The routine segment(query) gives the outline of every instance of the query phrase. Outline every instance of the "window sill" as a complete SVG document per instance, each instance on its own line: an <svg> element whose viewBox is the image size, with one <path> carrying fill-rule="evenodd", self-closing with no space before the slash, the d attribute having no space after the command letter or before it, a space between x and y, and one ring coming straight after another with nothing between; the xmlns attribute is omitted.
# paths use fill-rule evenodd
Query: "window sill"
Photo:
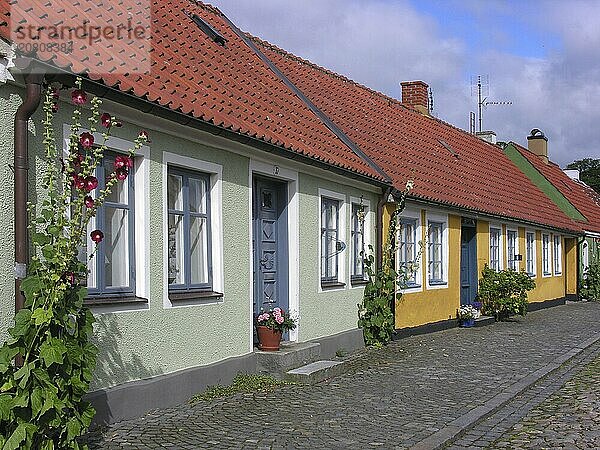
<svg viewBox="0 0 600 450"><path fill-rule="evenodd" d="M148 304L148 299L143 298L134 296L135 295L125 294L127 295L115 296L93 296L87 297L84 301L84 305L89 307L98 306L121 305L130 305L135 304L137 305Z"/></svg>
<svg viewBox="0 0 600 450"><path fill-rule="evenodd" d="M443 286L447 285L447 282L445 281L434 281L430 280L429 283L430 286Z"/></svg>
<svg viewBox="0 0 600 450"><path fill-rule="evenodd" d="M191 291L183 291L179 292L175 291L170 291L168 295L169 301L174 304L183 303L196 302L198 303L209 302L221 299L223 297L222 293L211 291L213 290L193 290Z"/></svg>
<svg viewBox="0 0 600 450"><path fill-rule="evenodd" d="M322 281L321 284L321 288L324 289L328 289L345 287L346 285L345 283L336 281Z"/></svg>
<svg viewBox="0 0 600 450"><path fill-rule="evenodd" d="M357 286L364 285L368 284L369 280L361 277L352 277L351 280L351 285L353 286ZM322 285L323 287L323 282Z"/></svg>
<svg viewBox="0 0 600 450"><path fill-rule="evenodd" d="M402 288L405 289L413 289L419 288L423 287L419 284L407 284L407 285ZM441 283L444 284L446 283Z"/></svg>

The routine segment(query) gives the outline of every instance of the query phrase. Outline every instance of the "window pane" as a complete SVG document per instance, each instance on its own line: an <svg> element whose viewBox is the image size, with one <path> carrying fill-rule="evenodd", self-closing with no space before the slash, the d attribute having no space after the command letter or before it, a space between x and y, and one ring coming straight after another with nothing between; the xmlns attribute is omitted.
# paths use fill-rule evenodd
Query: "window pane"
<svg viewBox="0 0 600 450"><path fill-rule="evenodd" d="M206 218L198 217L190 217L190 257L191 279L191 284L201 284L208 283L208 268L207 229Z"/></svg>
<svg viewBox="0 0 600 450"><path fill-rule="evenodd" d="M169 214L168 219L168 274L169 284L181 284L185 282L184 273L184 254L183 250L184 246L183 239L183 216L181 215Z"/></svg>
<svg viewBox="0 0 600 450"><path fill-rule="evenodd" d="M189 178L189 197L190 211L196 213L206 213L206 184L205 180Z"/></svg>
<svg viewBox="0 0 600 450"><path fill-rule="evenodd" d="M105 207L105 235L104 246L106 287L128 287L130 283L129 250L128 219L128 211L124 209L118 208Z"/></svg>
<svg viewBox="0 0 600 450"><path fill-rule="evenodd" d="M123 204L128 204L128 200L129 176L126 180L122 181L117 181L113 186L110 194L105 198L109 202ZM110 177L114 170L114 157L105 157L103 161L104 175L104 187L110 181Z"/></svg>
<svg viewBox="0 0 600 450"><path fill-rule="evenodd" d="M331 230L332 229L336 229L337 227L337 202L332 201L328 203L327 220L326 227Z"/></svg>
<svg viewBox="0 0 600 450"><path fill-rule="evenodd" d="M178 175L169 174L167 182L167 195L168 209L177 210L183 210L183 202L182 177Z"/></svg>

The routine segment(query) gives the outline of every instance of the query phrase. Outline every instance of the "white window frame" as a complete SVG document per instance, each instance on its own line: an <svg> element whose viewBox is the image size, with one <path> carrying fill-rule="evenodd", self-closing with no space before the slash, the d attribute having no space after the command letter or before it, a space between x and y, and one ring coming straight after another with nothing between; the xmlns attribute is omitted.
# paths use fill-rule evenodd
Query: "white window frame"
<svg viewBox="0 0 600 450"><path fill-rule="evenodd" d="M134 310L149 310L150 286L150 273L148 261L150 261L150 237L148 231L150 227L150 208L149 204L150 178L149 173L150 149L149 145L142 145L136 152L134 156L134 224L135 296L149 301L124 305L109 302L105 305L95 305L91 308L92 312L97 314L126 312ZM135 146L135 142L114 136L109 136L105 143L108 150L126 154ZM68 156L70 141L71 125L63 122L63 155ZM104 143L104 137L101 132L93 132L95 142ZM91 131L82 127L78 133Z"/></svg>
<svg viewBox="0 0 600 450"><path fill-rule="evenodd" d="M552 237L552 250L553 254L552 263L553 268L552 268L554 276L562 276L562 235L553 234ZM559 270L556 270L558 266Z"/></svg>
<svg viewBox="0 0 600 450"><path fill-rule="evenodd" d="M364 247L364 259L368 258L369 254L369 245L372 245L371 233L373 228L372 224L374 221L374 213L371 208L371 201L362 198L362 203L365 212L363 229ZM353 254L353 250L351 247L348 260L349 260L348 269L350 289L364 289L364 283L359 283L353 287L352 282L352 273L353 263L352 258ZM350 196L350 214L352 214L352 205L354 204L361 205L361 198L352 196ZM364 280L369 279L365 269ZM351 216L350 227L352 226L352 218ZM353 242L350 243L352 248Z"/></svg>
<svg viewBox="0 0 600 450"><path fill-rule="evenodd" d="M192 307L223 303L225 298L223 264L223 237L222 214L222 166L218 164L180 155L163 151L162 171L163 251L162 263L163 267L163 308L167 309L171 308ZM173 304L169 299L168 268L168 237L167 185L168 165L188 170L201 172L210 175L211 231L212 248L211 246L213 291L224 294L221 298L216 296L214 300L200 302L194 301Z"/></svg>
<svg viewBox="0 0 600 450"><path fill-rule="evenodd" d="M507 227L506 230L506 237L505 242L507 261L507 269L511 268L518 272L519 270L519 261L514 257L519 254L519 238L518 231L519 230ZM508 244L509 246L509 233L514 233L515 238L514 245L514 251L513 255L514 261L514 266L511 267L509 259L510 254Z"/></svg>
<svg viewBox="0 0 600 450"><path fill-rule="evenodd" d="M541 247L542 269L542 277L547 278L552 276L552 266L551 268L552 260L552 253L550 237L550 233L545 233L541 232ZM546 242L547 245L545 249L545 238L547 238ZM547 265L547 271L546 269L545 265Z"/></svg>
<svg viewBox="0 0 600 450"><path fill-rule="evenodd" d="M503 258L504 254L503 249L503 230L502 225L496 224L489 224L489 265L493 270L500 271L504 269ZM493 269L492 265L492 230L498 230L498 244L497 242L498 252L497 256L498 258L498 267Z"/></svg>
<svg viewBox="0 0 600 450"><path fill-rule="evenodd" d="M348 248L348 245L346 241L346 231L348 224L347 198L345 194L326 189L318 188L318 229L316 235L318 239L318 271L317 276L318 292L326 292L344 290L348 288L348 284L345 283L346 277L346 272L348 265L345 260ZM338 241L344 242L347 245L345 249L336 254L338 271L337 278L337 283L343 283L343 285L323 288L321 284L321 266L322 248L321 241L322 219L321 209L323 197L334 199L339 201L338 219Z"/></svg>
<svg viewBox="0 0 600 450"><path fill-rule="evenodd" d="M420 210L406 209L400 214L400 220L405 219L413 220L416 222L415 229L416 238L415 241L415 247L417 258L417 263L418 265L416 273L417 284L400 290L403 293L408 293L423 292L423 263L425 259L423 254L419 255L422 248L420 244L423 242L423 235L421 211ZM399 253L400 249L399 245L397 246L396 265L396 269L398 272L400 259ZM422 253L427 253L426 247ZM397 233L400 234L400 228ZM396 237L399 241L399 236Z"/></svg>
<svg viewBox="0 0 600 450"><path fill-rule="evenodd" d="M536 243L536 232L532 230L527 230L526 228L525 233L525 269L530 277L534 278L537 276ZM527 239L529 234L533 234L532 250L531 259L532 261L533 271L529 273L528 260L529 252Z"/></svg>
<svg viewBox="0 0 600 450"><path fill-rule="evenodd" d="M426 286L428 290L443 289L448 289L448 274L449 270L448 263L449 254L448 235L448 215L434 212L426 212L425 223L427 224L426 233L426 237L427 241L424 250L424 262L426 270ZM442 282L431 284L430 282L429 265L429 222L437 222L443 224L442 231Z"/></svg>

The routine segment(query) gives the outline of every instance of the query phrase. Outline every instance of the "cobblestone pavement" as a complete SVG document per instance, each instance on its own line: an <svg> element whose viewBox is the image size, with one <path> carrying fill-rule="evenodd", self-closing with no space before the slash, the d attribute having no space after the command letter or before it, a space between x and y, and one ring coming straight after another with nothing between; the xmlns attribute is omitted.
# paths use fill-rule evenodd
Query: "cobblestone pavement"
<svg viewBox="0 0 600 450"><path fill-rule="evenodd" d="M576 303L535 312L513 321L472 329L455 329L399 340L382 349L365 350L352 357L346 374L312 386L297 385L281 387L273 391L250 394L153 411L141 418L116 424L90 439L91 447L112 449L131 448L141 449L256 448L407 448L428 437L475 408L482 405L515 383L540 369L586 340L600 332L600 303ZM590 348L575 358L583 357L594 349ZM494 430L483 428L482 435Z"/></svg>
<svg viewBox="0 0 600 450"><path fill-rule="evenodd" d="M596 356L593 361L577 374L548 399L532 410L503 437L496 442L492 448L501 449L596 449L600 448L600 352L596 351Z"/></svg>

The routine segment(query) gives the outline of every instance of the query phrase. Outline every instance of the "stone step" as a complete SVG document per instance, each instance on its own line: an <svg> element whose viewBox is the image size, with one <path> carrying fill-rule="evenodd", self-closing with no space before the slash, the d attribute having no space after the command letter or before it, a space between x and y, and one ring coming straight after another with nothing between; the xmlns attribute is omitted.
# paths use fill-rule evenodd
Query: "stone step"
<svg viewBox="0 0 600 450"><path fill-rule="evenodd" d="M490 316L480 316L479 318L475 319L475 327L479 327L493 324L495 321L494 317Z"/></svg>
<svg viewBox="0 0 600 450"><path fill-rule="evenodd" d="M309 364L286 372L285 380L303 384L314 384L324 380L341 374L344 370L344 364L340 361L321 360Z"/></svg>
<svg viewBox="0 0 600 450"><path fill-rule="evenodd" d="M298 343L282 342L281 346L279 351L271 352L255 350L257 372L271 375L281 379L287 371L306 365L319 359L321 354L321 347L319 343L311 342Z"/></svg>

